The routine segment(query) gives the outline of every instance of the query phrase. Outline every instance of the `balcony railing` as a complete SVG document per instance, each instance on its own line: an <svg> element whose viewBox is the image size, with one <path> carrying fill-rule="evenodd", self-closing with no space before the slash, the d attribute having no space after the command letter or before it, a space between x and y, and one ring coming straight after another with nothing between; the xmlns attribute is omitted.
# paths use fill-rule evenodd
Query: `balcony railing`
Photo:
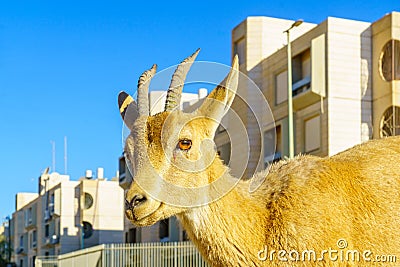
<svg viewBox="0 0 400 267"><path fill-rule="evenodd" d="M307 76L293 84L292 86L293 96L299 95L300 94L310 89L311 87L311 77L309 76Z"/></svg>
<svg viewBox="0 0 400 267"><path fill-rule="evenodd" d="M16 254L24 254L25 252L25 251L24 247L21 246L16 249Z"/></svg>
<svg viewBox="0 0 400 267"><path fill-rule="evenodd" d="M29 219L26 219L25 224L25 228L28 230L35 228L36 228L36 219L31 218L27 218Z"/></svg>
<svg viewBox="0 0 400 267"><path fill-rule="evenodd" d="M44 247L50 247L59 243L59 236L54 234L54 235L49 236L44 238Z"/></svg>

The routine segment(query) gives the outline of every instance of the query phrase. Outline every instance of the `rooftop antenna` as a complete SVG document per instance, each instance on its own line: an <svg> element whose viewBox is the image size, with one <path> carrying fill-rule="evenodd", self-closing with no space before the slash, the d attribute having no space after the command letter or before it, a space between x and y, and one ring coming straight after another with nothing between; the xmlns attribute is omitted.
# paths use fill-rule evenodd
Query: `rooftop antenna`
<svg viewBox="0 0 400 267"><path fill-rule="evenodd" d="M64 174L67 174L67 138L68 137L64 136Z"/></svg>
<svg viewBox="0 0 400 267"><path fill-rule="evenodd" d="M52 145L52 172L56 172L55 171L56 165L55 167L56 161L56 150L55 141L50 141L50 142Z"/></svg>

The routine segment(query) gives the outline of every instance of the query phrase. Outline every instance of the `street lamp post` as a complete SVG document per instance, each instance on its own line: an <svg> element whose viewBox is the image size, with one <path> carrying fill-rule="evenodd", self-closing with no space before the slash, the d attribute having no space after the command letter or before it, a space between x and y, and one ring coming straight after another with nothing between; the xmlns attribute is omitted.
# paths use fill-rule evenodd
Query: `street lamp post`
<svg viewBox="0 0 400 267"><path fill-rule="evenodd" d="M292 24L290 28L283 32L287 34L287 62L288 66L287 71L287 82L288 82L287 86L288 92L288 127L289 147L289 157L290 159L294 157L294 138L293 127L293 110L292 89L292 63L291 52L290 31L291 29L298 26L302 24L303 20L297 20Z"/></svg>

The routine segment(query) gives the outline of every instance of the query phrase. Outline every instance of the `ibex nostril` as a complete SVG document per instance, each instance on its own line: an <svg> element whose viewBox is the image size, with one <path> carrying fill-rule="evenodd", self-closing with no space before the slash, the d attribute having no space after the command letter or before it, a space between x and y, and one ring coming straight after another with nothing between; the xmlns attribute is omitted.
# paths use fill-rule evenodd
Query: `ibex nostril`
<svg viewBox="0 0 400 267"><path fill-rule="evenodd" d="M138 206L139 205L147 200L145 196L141 195L135 195L132 199L130 203L131 206L134 207Z"/></svg>

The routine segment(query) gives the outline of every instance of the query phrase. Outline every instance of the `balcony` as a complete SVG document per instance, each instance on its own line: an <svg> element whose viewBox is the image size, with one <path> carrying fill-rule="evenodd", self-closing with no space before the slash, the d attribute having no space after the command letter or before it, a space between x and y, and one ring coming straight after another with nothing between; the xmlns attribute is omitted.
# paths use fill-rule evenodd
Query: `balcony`
<svg viewBox="0 0 400 267"><path fill-rule="evenodd" d="M35 228L37 227L36 224L36 220L35 220L31 218L30 218L26 220L25 223L25 228L26 230L30 230Z"/></svg>
<svg viewBox="0 0 400 267"><path fill-rule="evenodd" d="M44 238L44 242L43 247L47 248L52 247L55 245L57 245L59 242L59 236L54 234L52 236L46 237Z"/></svg>
<svg viewBox="0 0 400 267"><path fill-rule="evenodd" d="M313 87L313 85L310 76L308 76L298 81L292 85L293 99L293 106L294 110L299 110L304 108L321 100L321 97L325 95L318 90L315 90L318 88Z"/></svg>
<svg viewBox="0 0 400 267"><path fill-rule="evenodd" d="M51 210L46 209L44 212L44 217L43 218L45 222L46 220L46 222L52 219L50 218L52 217L50 211Z"/></svg>
<svg viewBox="0 0 400 267"><path fill-rule="evenodd" d="M309 90L310 88L311 83L311 79L310 76L308 76L296 82L292 85L293 97L294 97L300 94Z"/></svg>
<svg viewBox="0 0 400 267"><path fill-rule="evenodd" d="M59 236L55 235L53 235L50 239L50 244L55 245L59 243Z"/></svg>
<svg viewBox="0 0 400 267"><path fill-rule="evenodd" d="M319 101L326 96L326 59L325 52L326 48L325 43L325 34L322 34L311 41L310 58L308 64L305 60L308 56L304 53L301 59L302 59L302 71L292 77L296 82L293 85L293 107L295 111L306 107ZM311 66L310 71L303 71L310 62ZM297 75L298 79L294 79Z"/></svg>
<svg viewBox="0 0 400 267"><path fill-rule="evenodd" d="M48 208L50 217L58 216L58 217L60 216L59 209L58 207L56 210L55 203L49 203L49 207Z"/></svg>
<svg viewBox="0 0 400 267"><path fill-rule="evenodd" d="M24 247L21 246L16 249L16 254L21 255L26 255L26 251Z"/></svg>
<svg viewBox="0 0 400 267"><path fill-rule="evenodd" d="M26 230L30 230L34 228L36 228L37 219L36 212L36 206L35 204L33 205L27 209L25 209L24 214L25 221L24 224Z"/></svg>

